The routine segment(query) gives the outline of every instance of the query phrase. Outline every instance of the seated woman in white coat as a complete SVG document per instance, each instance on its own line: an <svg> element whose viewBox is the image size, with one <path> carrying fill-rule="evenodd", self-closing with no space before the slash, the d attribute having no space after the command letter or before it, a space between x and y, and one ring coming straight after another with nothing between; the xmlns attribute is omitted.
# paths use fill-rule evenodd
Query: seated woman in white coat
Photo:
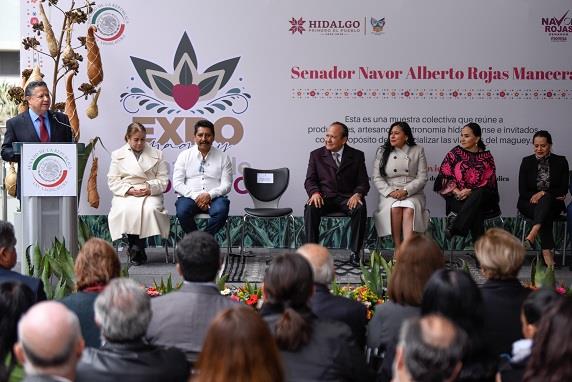
<svg viewBox="0 0 572 382"><path fill-rule="evenodd" d="M162 152L151 147L146 144L146 131L142 124L135 122L129 125L125 137L126 144L112 153L112 159L108 175L108 186L113 194L112 205L108 218L109 227L112 240L116 240L127 234L129 245L128 249L131 261L135 266L146 262L144 238L157 235L167 238L169 234L170 224L169 216L163 206L163 194L167 188L169 180L168 165L163 159Z"/></svg>
<svg viewBox="0 0 572 382"><path fill-rule="evenodd" d="M428 179L427 174L427 163L423 147L416 145L410 126L405 122L395 122L390 128L387 141L377 151L373 169L373 181L380 194L378 207L374 214L377 236L382 237L392 235L396 250L402 241L410 237L414 231L422 234L427 228L428 215L426 217L424 187Z"/></svg>

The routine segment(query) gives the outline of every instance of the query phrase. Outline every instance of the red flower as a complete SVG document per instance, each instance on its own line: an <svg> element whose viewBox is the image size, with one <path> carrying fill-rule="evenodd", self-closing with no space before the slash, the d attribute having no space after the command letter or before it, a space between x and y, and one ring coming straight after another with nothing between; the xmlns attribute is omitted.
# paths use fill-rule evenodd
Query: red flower
<svg viewBox="0 0 572 382"><path fill-rule="evenodd" d="M239 302L240 300L238 296L233 294L234 295L231 295L230 299L236 302Z"/></svg>
<svg viewBox="0 0 572 382"><path fill-rule="evenodd" d="M250 296L246 302L247 305L254 305L256 304L258 300L258 296L255 294L250 295Z"/></svg>

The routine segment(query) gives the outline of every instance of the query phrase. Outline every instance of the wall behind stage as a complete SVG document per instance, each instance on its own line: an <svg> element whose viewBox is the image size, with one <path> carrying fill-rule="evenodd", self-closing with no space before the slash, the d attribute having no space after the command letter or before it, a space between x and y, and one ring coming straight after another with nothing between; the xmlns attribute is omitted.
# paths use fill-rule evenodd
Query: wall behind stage
<svg viewBox="0 0 572 382"><path fill-rule="evenodd" d="M350 126L350 145L365 151L370 175L376 149L385 141L390 123L405 119L413 127L416 140L425 147L432 177L425 188L432 216L443 216L445 203L432 192L433 181L444 154L458 142L459 129L469 121L477 121L484 129L484 138L496 160L503 215L514 216L520 159L532 152L531 137L536 130L548 129L554 137L553 151L572 158L571 120L572 115L572 12L569 0L542 2L531 0L461 2L452 0L426 1L415 0L392 2L373 0L354 2L338 0L292 1L154 1L125 0L113 2L98 1L88 21L96 25L104 68L103 89L99 105L100 115L95 121L82 117L82 142L99 135L109 151L121 147L126 126L136 120L146 125L150 144L162 150L172 167L178 153L192 145L193 125L198 118L209 118L217 126L217 142L232 158L235 181L231 195L231 214L240 215L251 202L243 187L242 170L245 166L268 168L287 166L291 171L291 183L280 204L294 207L296 215L301 215L306 197L303 186L309 152L321 145L328 124L338 119ZM110 208L111 194L105 184L110 155L98 145L99 167L98 186L102 201L97 211L81 201L80 214L106 215ZM22 37L32 36L30 24L37 15L37 1L31 0L22 6ZM50 63L40 55L22 50L22 68L39 63L45 73L51 73ZM170 190L165 203L170 213L174 213L175 194ZM376 207L377 194L374 188L368 196L370 215ZM60 0L59 5L65 8L69 2ZM87 105L78 101L81 111ZM83 82L82 74L75 84Z"/></svg>

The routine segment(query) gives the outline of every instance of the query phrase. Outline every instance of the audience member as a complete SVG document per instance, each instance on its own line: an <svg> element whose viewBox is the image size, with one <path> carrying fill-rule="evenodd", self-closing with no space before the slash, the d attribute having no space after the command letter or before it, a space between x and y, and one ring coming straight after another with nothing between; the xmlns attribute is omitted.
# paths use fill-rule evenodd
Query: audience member
<svg viewBox="0 0 572 382"><path fill-rule="evenodd" d="M441 314L452 321L466 332L468 341L462 360L463 366L457 380L463 382L470 381L481 382L494 381L497 370L497 355L490 352L486 337L484 334L483 301L480 290L469 274L465 272L442 269L433 273L426 285L423 295L421 307L421 315L425 316L429 314Z"/></svg>
<svg viewBox="0 0 572 382"><path fill-rule="evenodd" d="M455 381L462 366L462 357L467 338L465 333L451 321L439 315L429 315L422 318L411 318L405 321L401 329L399 344L397 348L394 369L394 382L408 382L421 381L430 382Z"/></svg>
<svg viewBox="0 0 572 382"><path fill-rule="evenodd" d="M15 246L16 246L16 239L13 226L10 222L0 220L0 283L8 281L19 281L25 283L31 289L34 294L36 301L42 301L46 299L43 282L37 278L26 276L11 270L16 265L17 257Z"/></svg>
<svg viewBox="0 0 572 382"><path fill-rule="evenodd" d="M333 259L326 248L317 244L309 243L300 247L297 252L307 259L312 267L314 278L314 293L310 301L310 307L313 313L320 319L328 319L340 321L345 323L351 328L357 344L361 349L365 344L365 333L367 322L367 309L364 304L344 297L332 295L329 290L329 286L333 281L335 277L335 271Z"/></svg>
<svg viewBox="0 0 572 382"><path fill-rule="evenodd" d="M131 279L119 278L111 281L95 300L95 315L96 323L100 326L103 340L101 348L86 348L77 368L78 381L94 382L103 381L139 382L172 381L187 381L189 374L189 368L183 353L176 349L164 349L144 342L144 336L151 318L150 299L145 292L144 288Z"/></svg>
<svg viewBox="0 0 572 382"><path fill-rule="evenodd" d="M495 355L510 352L512 343L522 337L520 326L520 313L522 304L530 290L522 286L517 276L524 260L525 250L519 240L508 232L498 228L494 228L487 231L475 244L475 251L477 258L480 263L481 271L487 280L481 287L481 291L484 305L484 336L489 339L490 348Z"/></svg>
<svg viewBox="0 0 572 382"><path fill-rule="evenodd" d="M84 346L79 323L76 315L59 302L47 301L34 305L22 317L18 325L18 341L15 345L14 352L19 362L24 365L26 376L23 382L65 382L74 381L76 377L76 366L82 354Z"/></svg>
<svg viewBox="0 0 572 382"><path fill-rule="evenodd" d="M380 353L384 352L383 362L381 372L387 379L391 376L395 350L397 344L400 327L405 320L419 315L424 287L433 272L446 266L442 251L435 242L423 235L414 234L403 242L396 254L395 261L389 282L388 289L389 300L382 304L376 306L374 315L368 324L367 339L368 348L379 348Z"/></svg>
<svg viewBox="0 0 572 382"><path fill-rule="evenodd" d="M530 293L523 303L521 314L522 331L524 338L513 343L512 348L512 356L509 363L502 366L501 373L501 382L521 382L528 362L533 344L533 338L537 331L539 322L542 317L554 304L560 300L561 296L551 289L543 288Z"/></svg>
<svg viewBox="0 0 572 382"><path fill-rule="evenodd" d="M27 285L17 281L0 283L0 381L8 381L12 382L21 381L24 376L22 368L17 362L14 352L13 347L17 340L17 325L20 318L32 305L35 299L32 291Z"/></svg>
<svg viewBox="0 0 572 382"><path fill-rule="evenodd" d="M255 310L249 307L238 305L218 314L212 322L207 333L197 365L198 373L192 382L221 382L225 381L242 382L284 382L284 373L279 353L273 338L267 325Z"/></svg>
<svg viewBox="0 0 572 382"><path fill-rule="evenodd" d="M153 317L147 332L147 338L151 343L159 345L179 348L185 352L188 360L192 363L196 362L206 335L209 325L216 315L224 309L232 307L235 303L227 297L221 295L214 281L220 266L220 248L213 236L206 232L195 231L185 236L178 244L176 251L177 263L176 267L177 271L184 279L182 289L153 299L152 304Z"/></svg>
<svg viewBox="0 0 572 382"><path fill-rule="evenodd" d="M120 263L117 254L111 245L104 240L97 238L90 238L81 249L75 261L75 268L76 292L66 297L60 301L78 316L80 323L83 338L87 347L95 347L97 348L101 346L99 327L95 324L94 309L94 301L98 295L108 283L112 279L120 276Z"/></svg>
<svg viewBox="0 0 572 382"><path fill-rule="evenodd" d="M347 325L337 321L321 320L314 315L308 305L313 289L313 277L310 263L299 254L282 254L275 257L267 270L264 280L264 303L261 313L273 333L284 363L287 381L366 381L371 380L370 372L364 361L363 354L357 347L350 329Z"/></svg>
<svg viewBox="0 0 572 382"><path fill-rule="evenodd" d="M538 326L538 329L534 336L532 351L523 379L524 382L551 382L572 381L572 340L572 325L570 324L572 320L572 298L566 297L557 302L552 308L543 315Z"/></svg>

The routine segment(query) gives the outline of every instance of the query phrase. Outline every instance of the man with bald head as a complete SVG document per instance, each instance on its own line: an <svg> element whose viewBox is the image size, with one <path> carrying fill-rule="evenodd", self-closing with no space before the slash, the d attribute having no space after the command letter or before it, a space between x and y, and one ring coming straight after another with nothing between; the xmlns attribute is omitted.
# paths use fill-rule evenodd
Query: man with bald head
<svg viewBox="0 0 572 382"><path fill-rule="evenodd" d="M333 282L335 275L335 271L333 259L326 248L320 245L312 243L308 243L299 248L297 252L308 260L313 268L315 292L311 299L310 304L311 309L319 318L334 320L346 323L351 329L357 343L362 349L365 342L365 333L367 322L367 309L363 304L344 297L332 295L329 290L329 285Z"/></svg>
<svg viewBox="0 0 572 382"><path fill-rule="evenodd" d="M319 243L319 229L321 217L333 213L339 213L350 217L350 247L351 253L349 261L353 266L359 266L361 248L362 250L367 224L367 213L365 197L370 188L369 180L365 163L365 156L363 152L347 145L349 130L347 126L340 122L334 122L329 126L324 140L326 145L311 152L304 184L308 197L304 212L304 224L307 243Z"/></svg>
<svg viewBox="0 0 572 382"><path fill-rule="evenodd" d="M461 361L467 340L466 333L445 317L438 315L428 315L421 318L411 318L403 323L400 333L400 341L396 351L394 366L393 382L426 381L454 381L458 375L462 367Z"/></svg>
<svg viewBox="0 0 572 382"><path fill-rule="evenodd" d="M76 376L76 367L84 348L84 344L77 316L62 304L53 300L36 304L21 318L18 327L18 334L19 342L15 343L14 350L18 361L23 364L26 374L25 382L60 381L74 381Z"/></svg>

